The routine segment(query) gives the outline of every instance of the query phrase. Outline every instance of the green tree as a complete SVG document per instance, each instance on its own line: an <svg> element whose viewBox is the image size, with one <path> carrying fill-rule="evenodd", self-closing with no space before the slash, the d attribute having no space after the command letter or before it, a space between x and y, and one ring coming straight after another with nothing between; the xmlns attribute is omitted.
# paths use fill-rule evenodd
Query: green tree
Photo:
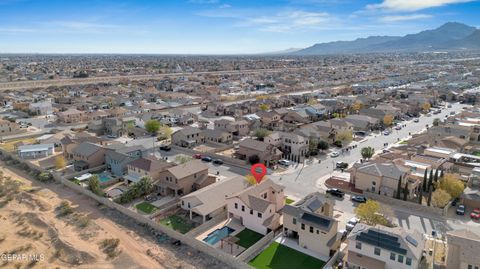
<svg viewBox="0 0 480 269"><path fill-rule="evenodd" d="M427 206L431 206L432 196L432 186L429 185L428 189L428 193Z"/></svg>
<svg viewBox="0 0 480 269"><path fill-rule="evenodd" d="M309 154L312 155L316 155L318 152L318 147L319 141L317 139L313 138L309 140Z"/></svg>
<svg viewBox="0 0 480 269"><path fill-rule="evenodd" d="M265 111L269 110L270 108L271 107L267 104L260 104L259 107L260 110Z"/></svg>
<svg viewBox="0 0 480 269"><path fill-rule="evenodd" d="M375 153L375 149L372 147L363 147L361 150L361 152L362 158L366 159L370 159L374 154Z"/></svg>
<svg viewBox="0 0 480 269"><path fill-rule="evenodd" d="M42 172L38 174L37 179L42 182L47 182L51 180L52 180L52 175L50 173L46 172Z"/></svg>
<svg viewBox="0 0 480 269"><path fill-rule="evenodd" d="M175 162L180 163L178 164L183 164L193 159L192 158L192 157L182 154L178 154L180 155L175 156Z"/></svg>
<svg viewBox="0 0 480 269"><path fill-rule="evenodd" d="M427 190L427 185L428 169L425 169L424 177L423 182L423 192L426 192Z"/></svg>
<svg viewBox="0 0 480 269"><path fill-rule="evenodd" d="M341 131L337 132L336 139L342 141L342 142L346 142L346 144L350 143L353 139L353 134L351 130L339 130Z"/></svg>
<svg viewBox="0 0 480 269"><path fill-rule="evenodd" d="M460 197L460 196L463 192L465 188L465 187L464 183L455 175L446 173L444 176L439 182L438 187L443 190L447 192L451 197L456 198Z"/></svg>
<svg viewBox="0 0 480 269"><path fill-rule="evenodd" d="M263 140L266 136L270 135L271 131L267 130L269 129L261 128L257 128L259 129L255 129L254 134L254 136L258 138L260 141L264 141Z"/></svg>
<svg viewBox="0 0 480 269"><path fill-rule="evenodd" d="M423 194L422 195L422 190L420 190L418 194L418 202L421 206L422 202Z"/></svg>
<svg viewBox="0 0 480 269"><path fill-rule="evenodd" d="M402 187L401 188L402 180L402 176L400 176L398 180L397 188L396 193L396 199L400 199L401 195Z"/></svg>
<svg viewBox="0 0 480 269"><path fill-rule="evenodd" d="M158 132L161 134L158 136L159 140L163 140L170 139L173 131L169 126L165 125L161 125Z"/></svg>
<svg viewBox="0 0 480 269"><path fill-rule="evenodd" d="M403 191L403 200L406 201L408 197L409 190L408 186L408 182L406 182L405 187Z"/></svg>
<svg viewBox="0 0 480 269"><path fill-rule="evenodd" d="M156 121L158 120L148 120L145 124L145 128L148 132L152 134L156 134L160 128L160 122Z"/></svg>
<svg viewBox="0 0 480 269"><path fill-rule="evenodd" d="M428 189L431 189L433 185L433 170L434 169L430 170L429 180L428 185Z"/></svg>
<svg viewBox="0 0 480 269"><path fill-rule="evenodd" d="M433 182L436 184L438 182L438 178L439 172L438 174L439 170L437 168L434 174L434 178Z"/></svg>
<svg viewBox="0 0 480 269"><path fill-rule="evenodd" d="M258 155L253 155L249 156L248 160L251 165L255 164L260 162L260 159Z"/></svg>
<svg viewBox="0 0 480 269"><path fill-rule="evenodd" d="M102 196L103 196L103 191L102 191L99 179L97 175L94 175L90 177L88 181L88 187L91 191L97 195Z"/></svg>
<svg viewBox="0 0 480 269"><path fill-rule="evenodd" d="M318 149L319 149L323 152L324 150L328 150L329 149L329 145L328 142L324 141L325 140L320 140L318 143Z"/></svg>
<svg viewBox="0 0 480 269"><path fill-rule="evenodd" d="M139 195L143 195L147 194L153 191L153 184L150 178L148 177L142 177L138 183L140 191L141 194Z"/></svg>
<svg viewBox="0 0 480 269"><path fill-rule="evenodd" d="M432 205L436 207L443 208L446 206L451 199L451 196L445 191L441 189L438 189L433 192L431 200Z"/></svg>
<svg viewBox="0 0 480 269"><path fill-rule="evenodd" d="M380 212L381 207L379 203L371 199L369 199L366 203L360 204L355 210L356 216L361 220L367 224L370 225L375 225L377 224L386 225L388 222L385 218Z"/></svg>
<svg viewBox="0 0 480 269"><path fill-rule="evenodd" d="M432 123L434 127L435 126L438 126L440 123L440 119L439 118L435 118Z"/></svg>

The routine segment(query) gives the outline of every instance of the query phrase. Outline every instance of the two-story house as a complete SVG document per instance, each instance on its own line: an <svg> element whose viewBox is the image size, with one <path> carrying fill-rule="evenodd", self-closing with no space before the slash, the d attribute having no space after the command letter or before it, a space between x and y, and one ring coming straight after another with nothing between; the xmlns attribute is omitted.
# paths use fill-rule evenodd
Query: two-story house
<svg viewBox="0 0 480 269"><path fill-rule="evenodd" d="M123 144L119 144L121 147L109 147L106 152L105 156L106 168L110 170L113 175L119 176L123 176L127 171L127 165L132 161L141 157L142 157L143 153L145 149L142 145L127 147Z"/></svg>
<svg viewBox="0 0 480 269"><path fill-rule="evenodd" d="M158 180L154 183L158 192L162 195L166 196L167 195L182 196L207 186L215 182L217 177L208 175L208 165L199 160L191 160L191 161L169 168L161 172Z"/></svg>
<svg viewBox="0 0 480 269"><path fill-rule="evenodd" d="M268 136L264 138L264 142L272 145L278 148L282 151L284 158L297 162L302 162L308 153L309 145L309 140L303 136L294 133L278 132L273 132Z"/></svg>
<svg viewBox="0 0 480 269"><path fill-rule="evenodd" d="M172 144L183 147L191 148L201 144L205 143L205 136L202 130L198 128L194 127L186 127L184 128L179 130L173 133L171 137Z"/></svg>
<svg viewBox="0 0 480 269"><path fill-rule="evenodd" d="M76 123L83 122L85 119L85 112L78 110L74 108L71 108L67 110L62 112L58 112L57 117L59 122L66 123Z"/></svg>
<svg viewBox="0 0 480 269"><path fill-rule="evenodd" d="M480 232L474 230L466 229L459 230L455 230L446 232L447 244L446 268L471 269L480 269Z"/></svg>
<svg viewBox="0 0 480 269"><path fill-rule="evenodd" d="M341 234L338 233L338 221L333 218L334 201L323 194L317 192L307 195L306 197L292 205L285 205L283 209L283 227L284 232L287 236L296 240L299 246L314 251L325 258L326 260L336 252L340 245Z"/></svg>
<svg viewBox="0 0 480 269"><path fill-rule="evenodd" d="M105 164L105 155L106 149L100 145L88 142L82 142L75 147L72 152L74 163L74 167L75 171L79 171L100 166Z"/></svg>
<svg viewBox="0 0 480 269"><path fill-rule="evenodd" d="M252 156L258 157L258 161L268 167L275 165L282 156L282 152L276 147L268 143L251 139L243 139L245 140L240 141L238 150L237 150L236 154L240 159L249 161Z"/></svg>
<svg viewBox="0 0 480 269"><path fill-rule="evenodd" d="M348 243L346 259L347 264L347 268L352 269L416 269L420 268L420 264L425 246L425 239L421 233L415 230L414 232L406 232L402 227L392 228L381 226L374 227L361 224L357 224L353 229L348 237Z"/></svg>
<svg viewBox="0 0 480 269"><path fill-rule="evenodd" d="M281 214L281 210L283 209L285 199L284 188L285 187L275 183L270 179L266 179L255 185L250 186L249 188L227 197L227 208L229 217L238 221L244 226L249 229L265 235L271 231L278 229L282 225Z"/></svg>
<svg viewBox="0 0 480 269"><path fill-rule="evenodd" d="M245 120L234 121L230 121L225 119L220 119L222 120L216 120L214 123L214 129L216 130L225 131L230 133L235 137L242 137L248 135L250 128L249 130L249 125L247 121Z"/></svg>
<svg viewBox="0 0 480 269"><path fill-rule="evenodd" d="M153 156L147 156L145 157L141 157L136 159L132 161L127 164L127 173L124 177L126 183L135 183L139 182L141 178L147 177L154 181L159 179L162 172L174 165L163 160L159 160Z"/></svg>

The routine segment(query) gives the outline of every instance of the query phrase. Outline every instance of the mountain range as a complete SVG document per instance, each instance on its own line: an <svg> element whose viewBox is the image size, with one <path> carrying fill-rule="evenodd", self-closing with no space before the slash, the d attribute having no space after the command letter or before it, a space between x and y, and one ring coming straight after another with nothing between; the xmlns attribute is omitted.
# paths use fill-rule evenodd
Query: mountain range
<svg viewBox="0 0 480 269"><path fill-rule="evenodd" d="M314 55L337 54L367 53L386 52L417 52L441 50L463 50L480 49L480 29L457 22L449 22L435 29L422 31L418 33L401 36L372 36L365 38L361 38L351 41L339 41L314 44L313 46L287 53L290 55Z"/></svg>

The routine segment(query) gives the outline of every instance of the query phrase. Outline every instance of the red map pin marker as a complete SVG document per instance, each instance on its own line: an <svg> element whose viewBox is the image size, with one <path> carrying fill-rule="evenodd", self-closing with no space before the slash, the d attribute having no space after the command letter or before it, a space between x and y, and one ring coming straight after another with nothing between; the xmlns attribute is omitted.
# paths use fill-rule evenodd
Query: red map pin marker
<svg viewBox="0 0 480 269"><path fill-rule="evenodd" d="M266 174L267 173L267 169L264 164L258 163L256 164L254 164L251 168L251 172L255 179L258 185L260 183L263 178ZM258 171L259 170L261 171Z"/></svg>

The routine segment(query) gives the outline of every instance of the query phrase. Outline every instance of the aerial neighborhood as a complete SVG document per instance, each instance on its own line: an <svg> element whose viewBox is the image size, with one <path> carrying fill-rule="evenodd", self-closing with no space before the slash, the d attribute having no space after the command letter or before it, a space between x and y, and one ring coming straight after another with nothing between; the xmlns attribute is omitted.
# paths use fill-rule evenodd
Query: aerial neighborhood
<svg viewBox="0 0 480 269"><path fill-rule="evenodd" d="M98 242L86 235L76 241L61 243L55 257L72 267L83 264L94 266L95 255L108 255L132 265L127 247L120 251L116 246L127 242L123 233L133 237L132 246L149 244L142 255L163 268L303 268L402 269L412 268L480 269L480 64L477 53L469 52L444 53L368 54L363 55L306 57L294 56L222 57L179 56L109 57L26 55L6 55L0 59L0 149L3 171L0 177L0 199L9 175L22 175L33 180L24 197L5 201L23 201L43 188L61 193L64 201L50 208L63 224L48 232L48 237L74 228L98 230L88 221L111 222L136 233L120 232ZM21 229L18 233L41 239L47 236L24 223L41 223L26 212L23 216L11 214ZM74 246L82 247L85 242L94 242L102 253L73 252ZM185 260L199 262L193 267L186 266L165 254L165 249ZM265 173L259 178L254 177L253 165L265 166ZM40 202L31 202L36 211L48 211ZM81 208L97 212L90 217L79 214ZM0 230L0 249L5 238ZM41 200L51 199L45 194Z"/></svg>

